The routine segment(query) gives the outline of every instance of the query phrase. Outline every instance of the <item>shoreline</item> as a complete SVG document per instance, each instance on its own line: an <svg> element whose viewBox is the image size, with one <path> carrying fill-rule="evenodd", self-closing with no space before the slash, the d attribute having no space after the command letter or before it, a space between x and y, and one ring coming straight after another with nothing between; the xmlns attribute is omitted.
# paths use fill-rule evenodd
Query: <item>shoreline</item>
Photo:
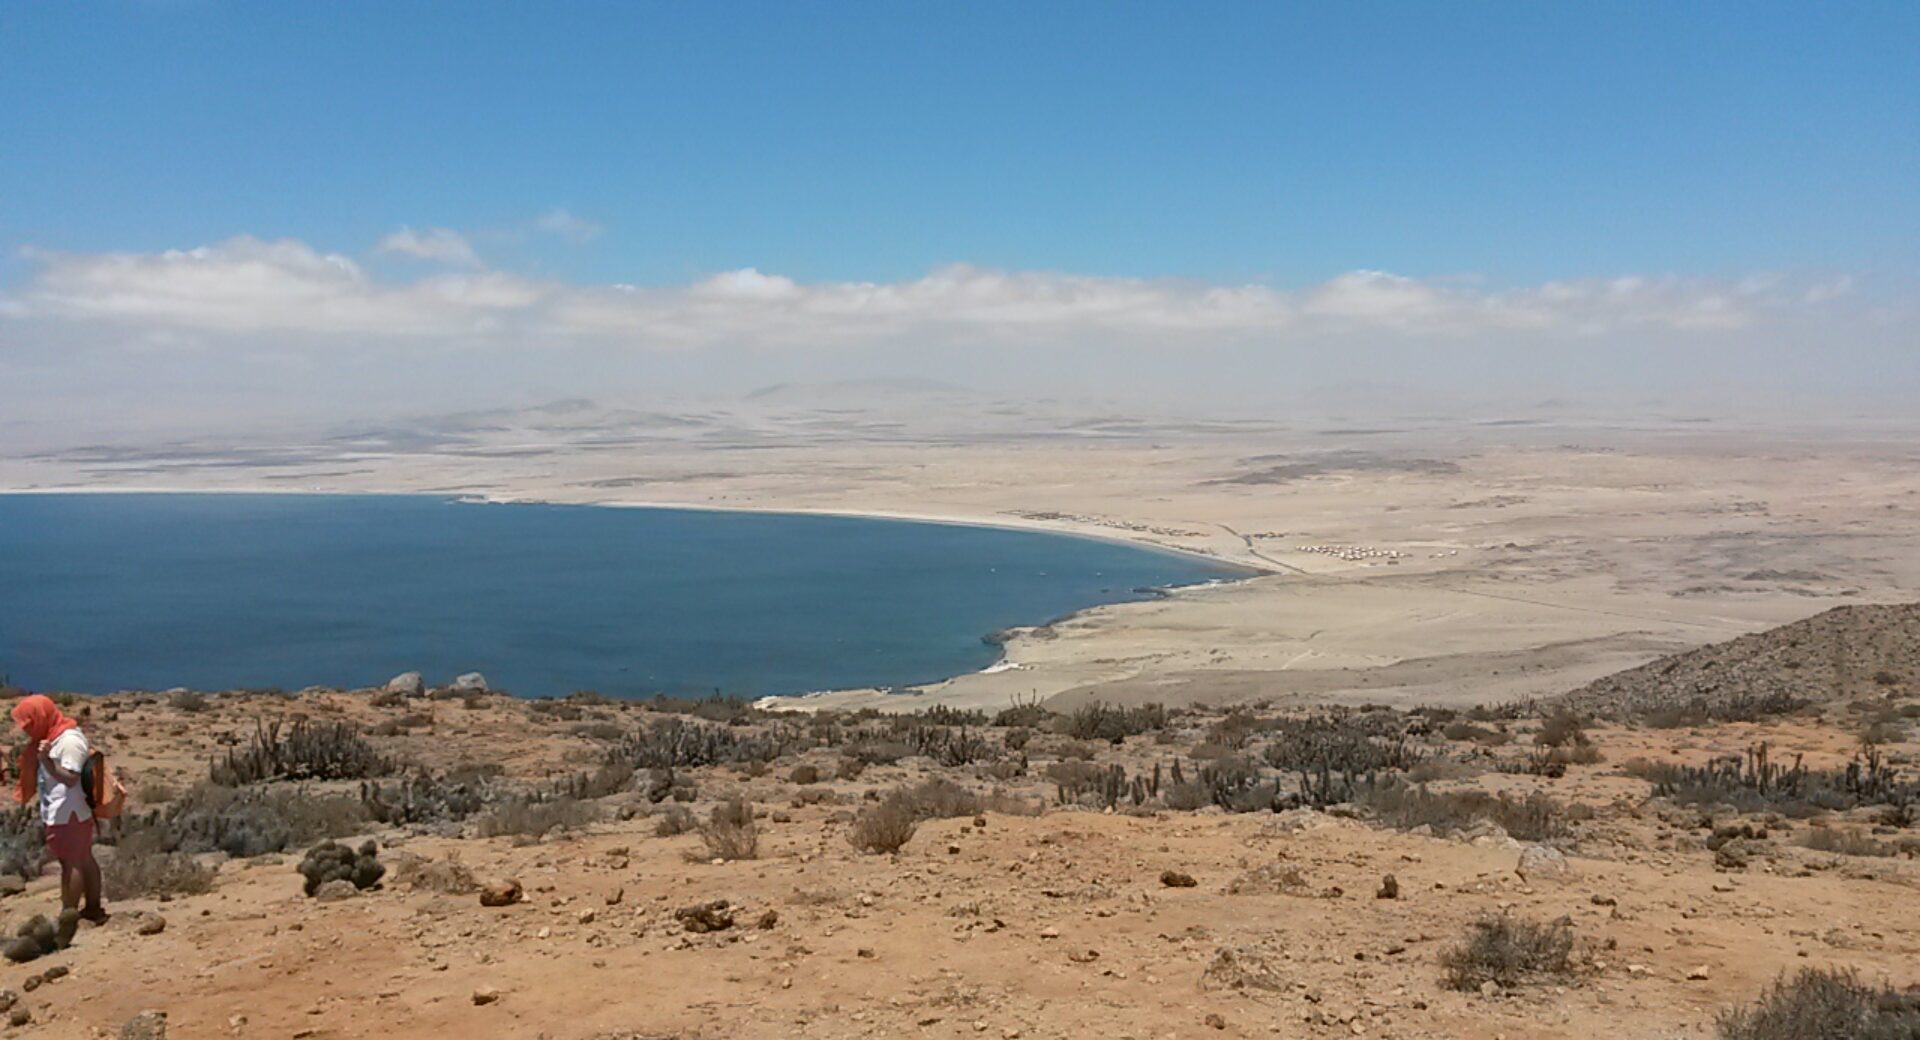
<svg viewBox="0 0 1920 1040"><path fill-rule="evenodd" d="M463 505L545 505L842 518L978 528L1086 539L1203 562L1231 573L1185 584L1127 590L1138 598L1092 604L1049 619L1007 626L994 633L982 633L981 640L997 647L1000 655L984 668L897 687L854 687L737 698L760 709L810 712L832 707L819 702L911 698L965 677L1016 672L1030 667L1012 659L1008 648L1019 636L1003 640L989 638L1004 632L1027 633L1045 629L1115 605L1151 600L1176 601L1183 591L1219 587L1286 572L1272 566L1164 544L1138 535L1093 525L1030 520L1019 517L993 518L890 511L730 505L698 505L668 502L598 501L576 502L529 496L409 491L336 491L278 488L224 488L136 487L0 489L0 495L265 495L323 497L425 497Z"/></svg>

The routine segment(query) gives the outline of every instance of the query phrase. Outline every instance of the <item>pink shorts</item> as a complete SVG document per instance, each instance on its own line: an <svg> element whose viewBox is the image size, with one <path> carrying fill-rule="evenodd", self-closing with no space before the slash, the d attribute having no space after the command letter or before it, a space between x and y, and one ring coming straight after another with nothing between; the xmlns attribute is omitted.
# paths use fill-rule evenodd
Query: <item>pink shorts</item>
<svg viewBox="0 0 1920 1040"><path fill-rule="evenodd" d="M91 857L94 831L94 820L87 820L46 826L45 844L55 858L65 863L81 862Z"/></svg>

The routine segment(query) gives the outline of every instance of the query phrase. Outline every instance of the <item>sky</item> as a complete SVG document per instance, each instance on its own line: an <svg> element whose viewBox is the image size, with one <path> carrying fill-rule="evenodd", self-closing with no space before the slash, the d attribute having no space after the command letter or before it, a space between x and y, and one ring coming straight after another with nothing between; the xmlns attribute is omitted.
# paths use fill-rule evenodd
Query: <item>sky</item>
<svg viewBox="0 0 1920 1040"><path fill-rule="evenodd" d="M541 3L0 2L0 414L85 425L90 414L205 409L239 415L510 403L538 396L734 393L785 380L911 376L1138 399L1292 401L1317 386L1385 379L1441 399L1498 388L1515 394L1891 403L1920 390L1920 5L1909 3Z"/></svg>

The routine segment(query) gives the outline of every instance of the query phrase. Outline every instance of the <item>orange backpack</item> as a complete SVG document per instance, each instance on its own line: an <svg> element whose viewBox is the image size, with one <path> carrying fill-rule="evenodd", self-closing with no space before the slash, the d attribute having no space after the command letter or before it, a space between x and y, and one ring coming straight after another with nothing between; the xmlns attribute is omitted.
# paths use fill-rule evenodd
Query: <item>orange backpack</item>
<svg viewBox="0 0 1920 1040"><path fill-rule="evenodd" d="M93 817L97 819L112 819L122 815L127 805L127 791L108 767L104 753L96 751L91 753L82 776L82 787Z"/></svg>

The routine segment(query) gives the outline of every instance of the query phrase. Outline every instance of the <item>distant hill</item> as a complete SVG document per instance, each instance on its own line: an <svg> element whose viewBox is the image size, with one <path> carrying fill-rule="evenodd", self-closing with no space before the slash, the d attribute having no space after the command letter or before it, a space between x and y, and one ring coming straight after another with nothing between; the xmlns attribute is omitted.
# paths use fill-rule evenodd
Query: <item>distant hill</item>
<svg viewBox="0 0 1920 1040"><path fill-rule="evenodd" d="M1835 608L1803 620L1673 655L1599 679L1565 696L1564 702L1576 711L1610 717L1630 716L1697 702L1720 706L1743 698L1788 695L1818 704L1920 687L1920 603L1888 605L1852 605Z"/></svg>

